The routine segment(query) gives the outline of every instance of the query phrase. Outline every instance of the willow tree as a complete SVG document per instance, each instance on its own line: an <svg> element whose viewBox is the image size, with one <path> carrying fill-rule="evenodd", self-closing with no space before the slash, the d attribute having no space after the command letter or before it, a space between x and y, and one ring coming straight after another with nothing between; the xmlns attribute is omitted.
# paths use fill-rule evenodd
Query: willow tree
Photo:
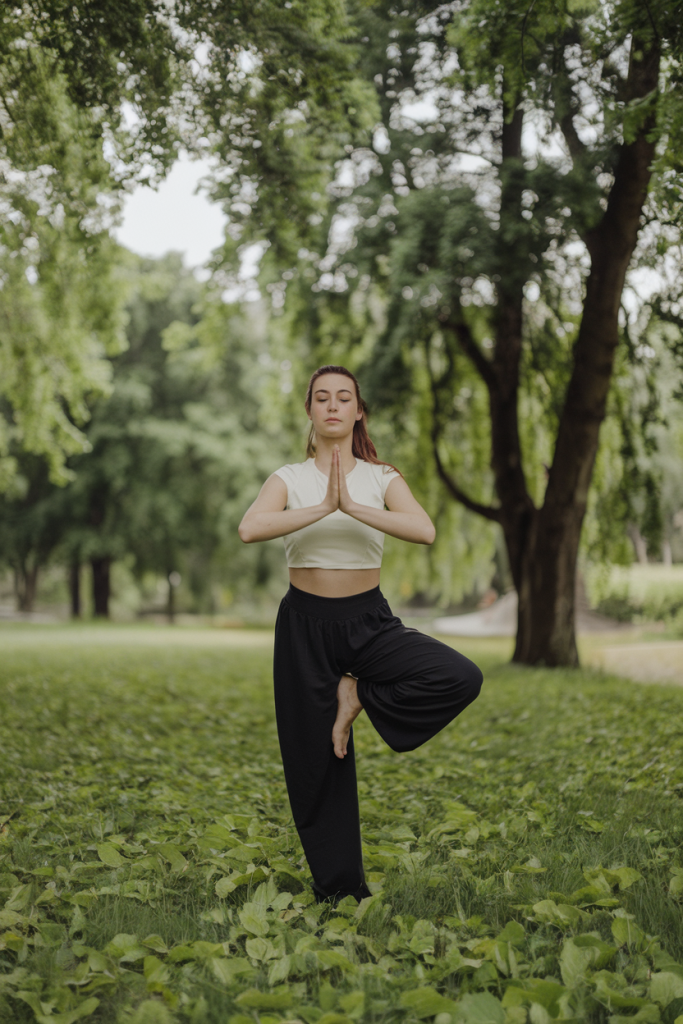
<svg viewBox="0 0 683 1024"><path fill-rule="evenodd" d="M286 289L313 338L325 307L327 350L362 342L366 376L377 381L377 397L393 395L397 408L426 373L432 402L430 430L435 468L452 498L502 528L519 605L515 661L576 665L574 598L579 543L620 337L620 313L628 273L642 265L658 266L678 239L683 98L681 71L682 3L617 0L459 0L453 4L417 3L406 9L384 0L353 9L359 74L373 86L380 113L371 145L353 139L339 155L327 187L326 217L317 236L281 280L275 259L267 270L273 288ZM489 443L488 471L468 475L460 446L469 428ZM371 325L372 296L384 303L383 323ZM352 326L362 308L369 312L363 327ZM313 237L310 217L301 234ZM477 413L484 395L486 420Z"/></svg>
<svg viewBox="0 0 683 1024"><path fill-rule="evenodd" d="M66 458L88 448L83 429L93 397L107 390L110 368L106 357L125 346L122 317L124 299L116 251L109 234L123 190L137 180L157 184L183 147L202 155L209 135L218 141L229 193L240 196L244 150L253 151L254 125L276 124L279 110L308 102L310 109L328 104L342 121L347 114L337 99L345 79L352 79L349 55L337 43L345 26L344 7L317 0L296 7L273 0L216 5L212 0L95 0L71 4L63 0L31 0L0 6L0 491L18 485L16 453L29 451L48 461L53 481L66 482ZM264 146L262 158L274 156L269 172L270 208L286 206L291 167L279 164L272 146Z"/></svg>

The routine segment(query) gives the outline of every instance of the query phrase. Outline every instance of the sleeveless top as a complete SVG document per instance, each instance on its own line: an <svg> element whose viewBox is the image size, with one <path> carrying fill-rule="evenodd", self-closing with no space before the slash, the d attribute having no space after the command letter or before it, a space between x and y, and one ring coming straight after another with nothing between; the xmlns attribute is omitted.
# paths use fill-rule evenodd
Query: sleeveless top
<svg viewBox="0 0 683 1024"><path fill-rule="evenodd" d="M368 569L381 567L384 533L364 524L338 509L320 520L284 537L288 568ZM286 465L274 472L287 484L287 509L315 506L324 500L329 478L317 468L313 458L302 463ZM400 474L384 465L375 465L356 458L356 467L345 477L351 498L357 503L384 510L386 490L390 482Z"/></svg>

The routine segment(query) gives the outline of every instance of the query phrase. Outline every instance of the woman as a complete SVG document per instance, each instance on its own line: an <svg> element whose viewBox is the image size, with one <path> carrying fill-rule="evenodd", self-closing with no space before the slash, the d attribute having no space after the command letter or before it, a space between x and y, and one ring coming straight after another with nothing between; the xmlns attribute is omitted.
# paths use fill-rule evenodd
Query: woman
<svg viewBox="0 0 683 1024"><path fill-rule="evenodd" d="M284 536L291 586L280 607L275 633L274 672L277 726L292 814L312 873L317 898L369 895L363 870L352 728L353 721L363 709L380 735L395 752L415 749L443 728L478 696L483 678L477 666L445 644L403 625L391 612L379 589L384 533L412 543L432 544L436 529L399 472L379 460L366 428L367 409L354 376L342 366L323 366L312 375L304 404L312 424L305 463L284 466L269 477L239 526L239 535L246 544Z"/></svg>

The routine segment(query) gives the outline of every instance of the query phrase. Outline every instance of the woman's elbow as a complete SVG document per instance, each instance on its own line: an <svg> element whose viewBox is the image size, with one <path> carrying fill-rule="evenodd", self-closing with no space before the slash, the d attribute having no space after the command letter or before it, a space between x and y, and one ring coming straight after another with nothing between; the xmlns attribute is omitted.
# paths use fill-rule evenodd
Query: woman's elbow
<svg viewBox="0 0 683 1024"><path fill-rule="evenodd" d="M436 536L436 532L435 528L433 524L430 519L425 526L423 543L428 546L431 546L434 542Z"/></svg>
<svg viewBox="0 0 683 1024"><path fill-rule="evenodd" d="M255 539L247 523L243 519L238 528L238 534L242 542L246 544L252 543Z"/></svg>

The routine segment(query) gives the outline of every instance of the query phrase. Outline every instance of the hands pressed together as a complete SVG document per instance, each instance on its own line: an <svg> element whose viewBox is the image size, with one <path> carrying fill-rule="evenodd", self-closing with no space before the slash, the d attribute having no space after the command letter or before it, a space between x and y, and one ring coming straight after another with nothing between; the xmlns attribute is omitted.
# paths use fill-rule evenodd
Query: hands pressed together
<svg viewBox="0 0 683 1024"><path fill-rule="evenodd" d="M339 509L348 514L352 514L353 510L357 507L350 496L341 462L341 454L339 446L334 445L327 490L325 497L322 503L327 515Z"/></svg>

